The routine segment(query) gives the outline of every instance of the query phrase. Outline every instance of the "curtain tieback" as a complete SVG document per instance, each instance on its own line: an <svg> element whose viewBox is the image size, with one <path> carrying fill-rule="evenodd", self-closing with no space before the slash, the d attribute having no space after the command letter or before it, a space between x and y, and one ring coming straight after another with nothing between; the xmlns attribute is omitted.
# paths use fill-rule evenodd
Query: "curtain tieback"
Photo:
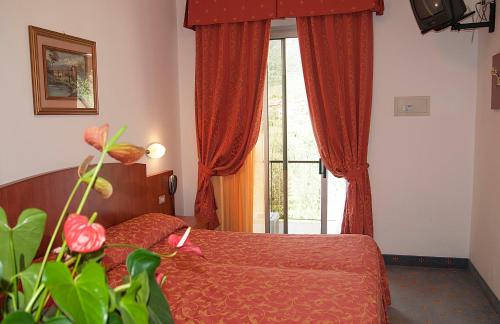
<svg viewBox="0 0 500 324"><path fill-rule="evenodd" d="M198 162L198 169L200 174L205 178L209 178L213 175L213 171L207 166L201 162Z"/></svg>
<svg viewBox="0 0 500 324"><path fill-rule="evenodd" d="M345 174L345 177L349 182L360 178L368 169L370 164L366 163L365 164L359 165L348 169Z"/></svg>

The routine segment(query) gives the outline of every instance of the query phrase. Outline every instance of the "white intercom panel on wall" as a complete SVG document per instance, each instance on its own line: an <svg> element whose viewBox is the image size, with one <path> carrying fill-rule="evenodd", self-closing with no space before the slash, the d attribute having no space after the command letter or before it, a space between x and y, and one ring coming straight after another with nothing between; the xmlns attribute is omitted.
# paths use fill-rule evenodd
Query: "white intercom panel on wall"
<svg viewBox="0 0 500 324"><path fill-rule="evenodd" d="M430 96L412 96L410 97L395 97L394 104L394 116L430 116Z"/></svg>

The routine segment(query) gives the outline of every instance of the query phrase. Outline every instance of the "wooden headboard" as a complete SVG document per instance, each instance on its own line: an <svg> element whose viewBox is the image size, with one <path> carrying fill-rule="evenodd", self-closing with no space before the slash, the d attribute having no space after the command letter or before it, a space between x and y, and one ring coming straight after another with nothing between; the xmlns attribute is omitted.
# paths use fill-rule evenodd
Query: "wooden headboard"
<svg viewBox="0 0 500 324"><path fill-rule="evenodd" d="M159 212L174 215L174 197L168 194L168 178L174 172L168 171L149 177L146 176L146 166L142 164L135 164L127 166L117 163L104 164L100 175L112 183L114 191L112 196L108 199L102 199L97 193L92 191L83 212L84 215L90 216L94 211L98 212L98 222L107 227L114 225L148 212ZM21 211L27 208L38 208L44 210L48 215L46 230L40 251L44 251L62 209L77 179L77 168L69 168L39 175L4 185L0 186L0 206L7 212L9 225L14 226ZM69 211L75 211L84 190L85 186L81 186ZM165 203L160 205L158 199L160 195L165 195L166 199Z"/></svg>

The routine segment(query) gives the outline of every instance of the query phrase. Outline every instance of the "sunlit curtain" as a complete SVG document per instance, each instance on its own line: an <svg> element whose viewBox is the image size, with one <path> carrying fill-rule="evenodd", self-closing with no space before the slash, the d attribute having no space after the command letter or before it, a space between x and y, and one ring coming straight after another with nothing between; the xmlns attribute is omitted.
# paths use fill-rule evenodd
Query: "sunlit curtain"
<svg viewBox="0 0 500 324"><path fill-rule="evenodd" d="M265 134L267 126L267 114L263 114L262 119L262 123L258 140L252 153L253 163L253 207L253 233L265 233L266 196L268 195L267 190L267 180L266 173L268 165L266 151L266 139ZM264 103L265 108L267 105L267 85L265 88Z"/></svg>
<svg viewBox="0 0 500 324"><path fill-rule="evenodd" d="M254 149L247 158L243 167L236 175L212 178L216 200L218 208L217 212L220 222L218 230L227 231L249 232L258 233L265 233L265 210L266 182L266 173L265 134L266 115L263 114L261 127L259 137ZM266 95L264 99L266 102Z"/></svg>
<svg viewBox="0 0 500 324"><path fill-rule="evenodd" d="M234 175L214 177L212 178L217 206L218 206L217 213L219 219L220 225L218 229L224 231L249 232L253 231L254 171L254 152L252 151L249 155L240 171Z"/></svg>

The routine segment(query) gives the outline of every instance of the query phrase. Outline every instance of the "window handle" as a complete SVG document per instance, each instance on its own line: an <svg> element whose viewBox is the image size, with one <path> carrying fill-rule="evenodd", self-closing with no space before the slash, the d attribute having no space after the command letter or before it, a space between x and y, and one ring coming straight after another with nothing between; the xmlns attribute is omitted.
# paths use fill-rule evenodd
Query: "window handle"
<svg viewBox="0 0 500 324"><path fill-rule="evenodd" d="M326 167L323 165L322 160L320 157L319 162L319 174L323 176L322 177L326 179L327 175L326 172Z"/></svg>

